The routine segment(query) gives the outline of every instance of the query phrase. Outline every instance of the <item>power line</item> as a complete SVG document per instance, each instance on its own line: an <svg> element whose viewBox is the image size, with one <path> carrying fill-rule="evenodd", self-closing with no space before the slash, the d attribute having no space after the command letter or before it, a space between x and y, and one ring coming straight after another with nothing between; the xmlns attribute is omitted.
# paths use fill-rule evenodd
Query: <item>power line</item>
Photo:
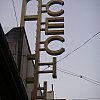
<svg viewBox="0 0 100 100"><path fill-rule="evenodd" d="M81 45L80 46L73 50L61 59L56 62L59 62L66 58L70 55L72 54L79 49L89 42L91 40L100 33L100 32L99 32L95 34L90 38Z"/></svg>
<svg viewBox="0 0 100 100"><path fill-rule="evenodd" d="M43 71L49 68L50 67L52 66L48 65L48 67L44 68Z"/></svg>
<svg viewBox="0 0 100 100"><path fill-rule="evenodd" d="M93 81L99 84L100 84L100 82L89 78L84 76L83 78L89 80L93 82Z"/></svg>
<svg viewBox="0 0 100 100"><path fill-rule="evenodd" d="M73 50L61 59L56 62L57 63L68 57L70 55L82 47L86 44L96 36L100 33L100 32L98 32L95 34L90 38L81 45L75 49ZM47 65L49 66L44 69L45 70L47 69L52 66ZM75 74L76 77L77 75L76 74L72 72L73 74ZM69 72L71 72L71 71L66 70ZM80 77L79 75L78 77ZM61 68L60 67L60 69L61 69ZM91 78L91 80L92 80L92 79Z"/></svg>
<svg viewBox="0 0 100 100"><path fill-rule="evenodd" d="M74 100L100 100L100 98L87 98L85 99L71 99Z"/></svg>
<svg viewBox="0 0 100 100"><path fill-rule="evenodd" d="M92 81L87 78L82 77L84 78L83 79L87 81L96 85L100 86L100 84L97 83Z"/></svg>
<svg viewBox="0 0 100 100"><path fill-rule="evenodd" d="M73 75L81 78L88 79L88 80L96 82L96 83L100 84L100 82L97 81L90 78L86 77L82 75L77 74L71 71L61 68L58 67L59 69L65 71L65 72L73 74Z"/></svg>
<svg viewBox="0 0 100 100"><path fill-rule="evenodd" d="M65 71L57 68L58 71L68 74L73 76L80 77L81 77L81 75L75 74L68 72Z"/></svg>
<svg viewBox="0 0 100 100"><path fill-rule="evenodd" d="M16 21L17 26L18 28L18 23L16 11L15 7L14 0L12 0L14 12Z"/></svg>
<svg viewBox="0 0 100 100"><path fill-rule="evenodd" d="M93 82L97 82L96 83L100 84L100 82L97 81L90 78L86 77L82 75L77 74L73 72L69 71L65 69L60 68L57 70L59 70L65 73L75 76L89 80Z"/></svg>
<svg viewBox="0 0 100 100"><path fill-rule="evenodd" d="M78 77L83 79L96 85L100 86L100 82L97 81L89 78L82 75L77 74L70 71L67 72L66 70L61 68L57 68L57 70L66 74L67 74ZM62 70L61 71L61 69L62 69Z"/></svg>
<svg viewBox="0 0 100 100"><path fill-rule="evenodd" d="M66 74L72 75L73 76L78 77L83 79L96 85L100 86L100 82L92 79L84 76L82 75L77 74L71 71L61 68L58 67L57 70ZM48 67L46 67L43 71L49 68L50 67L52 66L48 65Z"/></svg>
<svg viewBox="0 0 100 100"><path fill-rule="evenodd" d="M90 99L93 100L98 100L99 99L100 100L100 98L88 98L88 100Z"/></svg>

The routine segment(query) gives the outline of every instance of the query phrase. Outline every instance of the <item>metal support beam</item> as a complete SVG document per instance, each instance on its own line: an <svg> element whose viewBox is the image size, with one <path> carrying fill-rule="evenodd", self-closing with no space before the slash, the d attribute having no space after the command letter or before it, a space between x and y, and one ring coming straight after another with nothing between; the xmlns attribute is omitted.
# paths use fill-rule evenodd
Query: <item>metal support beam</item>
<svg viewBox="0 0 100 100"><path fill-rule="evenodd" d="M41 33L40 28L41 30L41 15L42 17L41 13L42 5L42 0L38 0L38 14L37 23L37 27L36 40L36 49L35 53L36 55L35 64L34 77L34 91L33 100L37 100L37 96L38 84L39 74L38 76L39 72L38 74L39 68L40 56L40 52L39 48L40 50L40 45Z"/></svg>
<svg viewBox="0 0 100 100"><path fill-rule="evenodd" d="M47 96L47 82L45 80L44 85L44 89L43 96L43 100L46 100Z"/></svg>
<svg viewBox="0 0 100 100"><path fill-rule="evenodd" d="M39 51L45 51L45 48L40 48Z"/></svg>
<svg viewBox="0 0 100 100"><path fill-rule="evenodd" d="M27 58L29 60L35 60L35 54L30 54L32 55L28 55Z"/></svg>
<svg viewBox="0 0 100 100"><path fill-rule="evenodd" d="M43 99L43 96L37 96L36 100L39 99Z"/></svg>
<svg viewBox="0 0 100 100"><path fill-rule="evenodd" d="M56 69L57 71L56 67L57 69L56 65L56 61L57 63L56 57L53 57L53 78L57 78L57 76Z"/></svg>
<svg viewBox="0 0 100 100"><path fill-rule="evenodd" d="M39 87L38 90L44 90L44 87Z"/></svg>
<svg viewBox="0 0 100 100"><path fill-rule="evenodd" d="M61 0L50 0L47 4L43 4L42 6L42 0L37 0L38 2L38 8L37 15L26 15L26 8L27 0L24 0L23 0L22 5L22 11L21 16L20 27L24 27L25 25L25 21L33 21L37 20L37 24L36 37L36 45L35 54L28 55L27 58L29 60L35 60L34 79L33 77L27 77L26 80L26 84L30 84L34 82L33 94L34 94L32 98L32 100L34 100L41 99L46 100L47 96L47 82L44 82L44 87L38 87L39 81L39 74L50 73L52 73L53 78L57 78L56 71L56 61L57 63L56 57L53 57L53 62L49 62L41 63L40 60L40 51L45 51L49 54L54 56L59 55L65 51L65 50L66 49L62 48L58 50L53 50L49 49L48 44L49 46L49 43L55 40L57 40L63 42L64 42L64 38L60 36L54 36L57 35L62 35L64 34L64 30L54 29L57 28L64 28L64 23L58 23L60 22L64 22L64 17L57 17L63 14L64 12L64 10L57 11L55 12L49 9L50 7L51 6L55 4L59 4L63 6L64 4L65 3ZM39 67L42 66L47 66L52 64L53 68L54 69L50 70L39 71ZM49 37L44 41L41 41L41 31L45 31L45 35L54 35ZM54 17L52 17L46 18L45 22L42 22L42 13L47 13L49 15ZM43 95L44 96L37 96L37 91L39 90L44 90ZM42 49L40 46L41 44L45 46ZM41 25L45 25L45 28L41 28ZM46 8L43 11L42 7ZM29 0L27 1L31 1Z"/></svg>
<svg viewBox="0 0 100 100"><path fill-rule="evenodd" d="M34 81L34 77L27 77L26 80L26 84L32 84Z"/></svg>
<svg viewBox="0 0 100 100"><path fill-rule="evenodd" d="M22 7L21 16L20 27L24 27L25 25L24 17L26 14L26 4L27 4L26 0L23 0L22 3Z"/></svg>
<svg viewBox="0 0 100 100"><path fill-rule="evenodd" d="M40 66L51 65L53 65L53 62L48 62L44 63L39 63Z"/></svg>
<svg viewBox="0 0 100 100"><path fill-rule="evenodd" d="M37 17L39 16L35 15L27 15L26 17L25 15L24 21L30 21L37 20Z"/></svg>
<svg viewBox="0 0 100 100"><path fill-rule="evenodd" d="M49 73L53 73L53 70L47 70L43 71L39 71L40 74Z"/></svg>

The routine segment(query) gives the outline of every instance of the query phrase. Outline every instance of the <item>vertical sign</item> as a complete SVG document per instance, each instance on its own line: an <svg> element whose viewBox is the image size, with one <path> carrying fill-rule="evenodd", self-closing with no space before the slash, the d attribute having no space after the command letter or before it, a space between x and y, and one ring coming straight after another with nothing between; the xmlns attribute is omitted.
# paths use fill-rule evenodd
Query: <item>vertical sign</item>
<svg viewBox="0 0 100 100"><path fill-rule="evenodd" d="M61 0L50 0L46 3L48 4L42 4L42 0L37 0L38 2L38 11L37 15L27 15L26 17L26 5L28 1L31 1L29 0L23 0L22 7L21 22L20 26L23 27L24 27L25 23L25 21L32 21L37 20L37 24L36 39L36 47L35 54L29 55L28 58L30 60L35 60L35 67L34 74L34 78L31 79L34 79L33 98L33 100L42 99L46 100L47 83L45 81L44 84L44 88L41 89L44 89L43 98L42 97L38 97L37 94L38 87L39 81L39 74L48 73L53 73L53 78L57 78L56 71L56 66L57 58L55 57L53 57L53 61L51 62L40 62L40 54L41 50L42 52L44 51L48 53L49 55L53 56L57 56L61 54L66 50L62 47L61 48L57 50L53 50L48 47L48 46L51 42L56 40L62 42L62 43L66 40L61 36L59 36L64 34L64 17L59 17L64 14L64 10L62 9L61 9L58 11L54 11L50 10L50 8L52 5L56 6L56 4L63 6L64 4L65 3ZM39 72L39 67L42 66L46 66L48 65L52 65L53 67L53 69L52 70L40 71ZM41 40L41 31L43 31L46 33L44 34L49 36L46 40L42 41ZM45 18L45 22L42 22L42 14L45 13L49 15L50 17ZM42 44L44 45L44 48L40 48L41 43ZM41 25L45 25L45 28L41 28ZM45 8L45 10L41 10L44 8Z"/></svg>

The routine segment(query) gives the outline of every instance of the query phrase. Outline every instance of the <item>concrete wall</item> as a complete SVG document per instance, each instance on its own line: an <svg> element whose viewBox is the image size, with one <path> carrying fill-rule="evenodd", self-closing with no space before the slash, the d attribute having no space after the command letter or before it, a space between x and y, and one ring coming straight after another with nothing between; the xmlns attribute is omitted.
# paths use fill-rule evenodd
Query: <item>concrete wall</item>
<svg viewBox="0 0 100 100"><path fill-rule="evenodd" d="M28 42L26 35L26 34L23 28L15 28L11 30L11 31L6 34L7 40L11 51L15 61L18 67L18 70L21 77L24 85L26 89L28 97L29 97L29 100L31 100L33 88L33 84L26 84L26 78L29 77L33 77L34 71L34 64L32 60L28 60L27 57L27 56L31 54L30 48ZM38 95L40 96L42 95L41 93L43 92L39 91L38 90Z"/></svg>

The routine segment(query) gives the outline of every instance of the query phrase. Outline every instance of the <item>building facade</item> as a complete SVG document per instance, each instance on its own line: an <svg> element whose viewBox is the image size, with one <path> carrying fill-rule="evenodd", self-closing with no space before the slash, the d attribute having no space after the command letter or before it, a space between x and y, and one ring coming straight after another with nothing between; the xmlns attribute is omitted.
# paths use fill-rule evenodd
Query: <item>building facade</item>
<svg viewBox="0 0 100 100"><path fill-rule="evenodd" d="M28 57L31 53L29 45L26 34L24 28L18 27L20 28L14 28L7 33L6 36L11 52L15 61L16 62L19 74L22 79L23 83L27 93L29 100L31 100L33 92L33 81L32 79L34 76L33 77L34 73L34 64L33 60L28 60ZM41 90L38 90L38 95L41 96L42 94Z"/></svg>
<svg viewBox="0 0 100 100"><path fill-rule="evenodd" d="M24 86L23 83L23 82L18 72L17 65L14 60L11 52L7 41L6 39L2 28L0 24L0 96L1 100L29 100Z"/></svg>

